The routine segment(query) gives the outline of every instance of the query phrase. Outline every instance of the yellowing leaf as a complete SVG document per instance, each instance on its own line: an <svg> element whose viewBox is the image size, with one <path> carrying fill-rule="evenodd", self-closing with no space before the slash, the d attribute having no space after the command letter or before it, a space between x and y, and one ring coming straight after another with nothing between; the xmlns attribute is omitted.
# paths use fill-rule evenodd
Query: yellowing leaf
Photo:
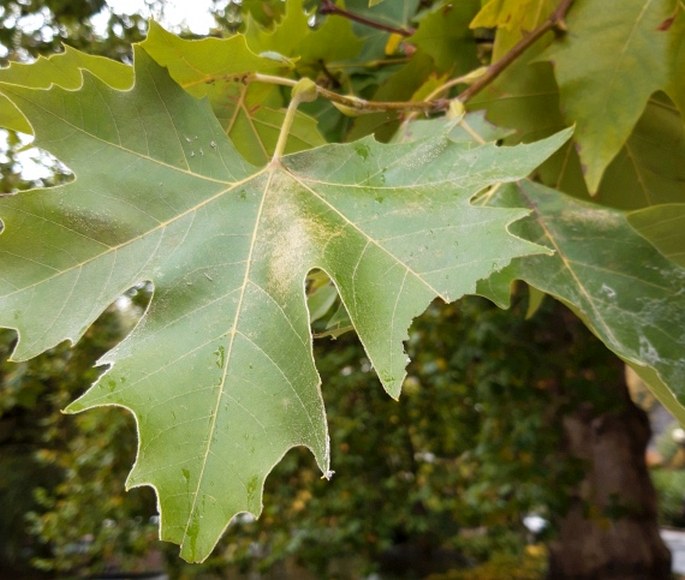
<svg viewBox="0 0 685 580"><path fill-rule="evenodd" d="M528 33L541 24L552 12L558 3L554 0L489 0L470 23L470 28L497 28L492 60L496 61Z"/></svg>
<svg viewBox="0 0 685 580"><path fill-rule="evenodd" d="M473 29L481 27L523 31L530 30L540 22L545 10L545 5L550 3L539 0L489 0L471 22L469 27Z"/></svg>
<svg viewBox="0 0 685 580"><path fill-rule="evenodd" d="M399 51L398 50L401 44L404 40L404 36L397 33L393 33L389 35L384 51L386 55L392 55Z"/></svg>

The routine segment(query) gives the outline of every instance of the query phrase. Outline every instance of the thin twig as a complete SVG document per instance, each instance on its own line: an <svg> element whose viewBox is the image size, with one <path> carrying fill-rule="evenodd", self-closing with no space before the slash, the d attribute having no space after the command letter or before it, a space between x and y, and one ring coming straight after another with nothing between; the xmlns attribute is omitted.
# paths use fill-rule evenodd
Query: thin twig
<svg viewBox="0 0 685 580"><path fill-rule="evenodd" d="M546 33L552 30L556 30L560 32L565 32L565 28L564 19L574 0L562 0L558 6L545 22L521 40L513 47L500 59L489 66L485 74L458 95L459 100L465 103L491 83L509 66L533 44Z"/></svg>
<svg viewBox="0 0 685 580"><path fill-rule="evenodd" d="M316 91L323 98L360 112L397 111L417 111L427 113L433 113L447 110L449 103L448 99L438 99L426 101L371 101L353 96L342 95L316 84ZM257 73L244 75L236 79L245 82L261 82L291 87L296 85L298 81L282 77Z"/></svg>
<svg viewBox="0 0 685 580"><path fill-rule="evenodd" d="M415 29L411 27L407 28L401 28L377 21L347 10L336 5L333 0L321 0L319 11L320 14L327 14L338 15L373 28L400 35L404 37L408 37L414 34Z"/></svg>

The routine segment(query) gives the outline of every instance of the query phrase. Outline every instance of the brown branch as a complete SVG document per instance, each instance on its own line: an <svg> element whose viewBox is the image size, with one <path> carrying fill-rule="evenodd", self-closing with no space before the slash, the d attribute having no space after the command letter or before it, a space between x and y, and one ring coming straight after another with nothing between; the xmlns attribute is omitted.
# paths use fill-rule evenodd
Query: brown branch
<svg viewBox="0 0 685 580"><path fill-rule="evenodd" d="M367 26L391 33L398 34L404 37L408 37L414 34L415 29L410 27L405 29L397 27L374 20L368 18L359 14L349 11L336 5L334 0L321 0L319 11L320 14L327 14L338 15Z"/></svg>
<svg viewBox="0 0 685 580"><path fill-rule="evenodd" d="M574 0L562 0L559 5L544 23L521 40L513 47L500 59L489 66L485 74L459 94L457 98L464 104L491 83L509 66L531 46L539 39L548 32L553 30L562 33L566 32L566 28L564 19Z"/></svg>

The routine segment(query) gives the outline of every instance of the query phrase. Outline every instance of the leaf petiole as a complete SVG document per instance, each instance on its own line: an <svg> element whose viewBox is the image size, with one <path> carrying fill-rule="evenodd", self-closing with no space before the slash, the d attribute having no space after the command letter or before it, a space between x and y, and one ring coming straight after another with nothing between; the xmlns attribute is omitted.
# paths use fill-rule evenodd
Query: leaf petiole
<svg viewBox="0 0 685 580"><path fill-rule="evenodd" d="M287 109L286 113L273 154L271 164L278 164L284 152L290 130L294 121L298 106L303 102L312 102L318 97L317 86L311 79L305 77L296 82L293 86L291 100Z"/></svg>

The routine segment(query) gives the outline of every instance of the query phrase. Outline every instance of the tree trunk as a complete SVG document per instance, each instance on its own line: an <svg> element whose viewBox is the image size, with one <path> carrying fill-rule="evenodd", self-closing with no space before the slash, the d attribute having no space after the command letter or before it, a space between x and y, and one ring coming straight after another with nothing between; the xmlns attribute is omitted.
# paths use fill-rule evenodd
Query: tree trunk
<svg viewBox="0 0 685 580"><path fill-rule="evenodd" d="M571 579L632 580L671 579L671 554L659 535L656 495L646 467L645 453L650 434L650 427L646 414L632 402L629 395L622 366L617 360L615 372L597 378L595 395L572 393L572 381L563 380L558 391L566 403L575 399L575 404L561 404L560 418L566 455L571 459L580 460L584 467L583 478L572 488L567 512L555 522L558 533L551 545L548 578L556 580ZM562 314L567 330L579 340L574 328L579 324L570 315Z"/></svg>

